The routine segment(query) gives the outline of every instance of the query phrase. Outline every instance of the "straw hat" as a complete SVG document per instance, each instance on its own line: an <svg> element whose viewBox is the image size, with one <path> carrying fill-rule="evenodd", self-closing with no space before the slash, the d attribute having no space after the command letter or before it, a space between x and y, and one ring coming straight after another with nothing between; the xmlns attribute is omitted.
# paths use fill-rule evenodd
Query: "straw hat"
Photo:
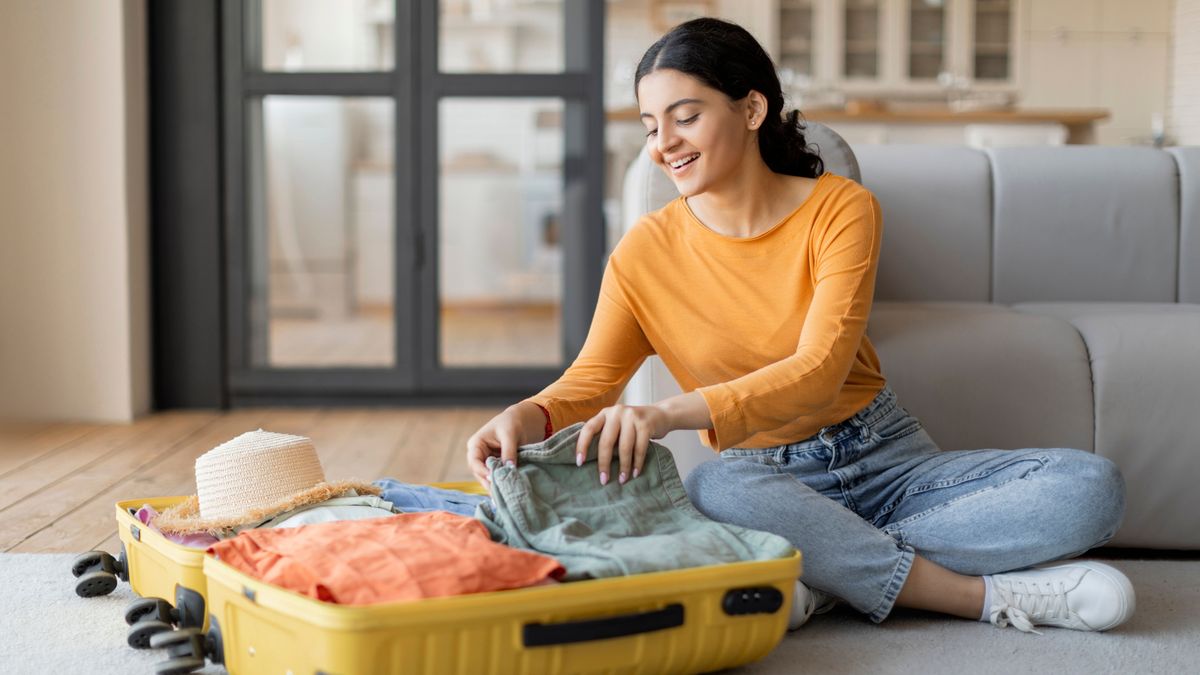
<svg viewBox="0 0 1200 675"><path fill-rule="evenodd" d="M309 438L259 430L241 434L198 457L195 463L197 494L163 512L152 522L161 532L173 534L192 534L205 531L215 536L237 526L256 523L299 507L322 502L341 495L352 489L361 495L381 493L380 487L357 481L327 482L315 448Z"/></svg>

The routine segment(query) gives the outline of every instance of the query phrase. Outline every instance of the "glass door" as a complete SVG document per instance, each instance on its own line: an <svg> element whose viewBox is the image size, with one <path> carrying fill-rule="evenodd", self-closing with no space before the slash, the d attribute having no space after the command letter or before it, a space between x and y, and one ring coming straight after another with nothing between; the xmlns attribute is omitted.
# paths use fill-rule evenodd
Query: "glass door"
<svg viewBox="0 0 1200 675"><path fill-rule="evenodd" d="M412 244L418 224L406 205L412 202L411 168L413 114L407 102L414 92L414 58L396 37L413 25L412 3L389 0L357 0L335 3L294 0L226 0L222 5L222 42L225 162L224 179L227 310L227 376L230 403L357 396L411 391L417 386L412 336L398 328L414 321Z"/></svg>
<svg viewBox="0 0 1200 675"><path fill-rule="evenodd" d="M603 31L605 8L602 0L540 0L536 2L493 2L442 0L422 18L422 35L434 36L422 47L422 59L433 67L422 71L420 117L430 122L421 135L418 176L421 220L429 226L424 247L430 264L421 270L418 346L422 390L432 392L536 391L558 377L582 346L596 301L606 241L602 206L604 181Z"/></svg>
<svg viewBox="0 0 1200 675"><path fill-rule="evenodd" d="M603 168L601 80L603 1L361 0L224 0L223 12L229 387L232 401L384 399L426 396L525 396L555 378L582 345L599 285L604 241L600 206Z"/></svg>

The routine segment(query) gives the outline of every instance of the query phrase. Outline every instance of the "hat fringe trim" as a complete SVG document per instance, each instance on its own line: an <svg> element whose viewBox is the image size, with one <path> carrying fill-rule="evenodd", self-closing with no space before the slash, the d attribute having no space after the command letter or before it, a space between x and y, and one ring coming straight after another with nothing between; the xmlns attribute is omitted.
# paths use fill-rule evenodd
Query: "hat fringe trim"
<svg viewBox="0 0 1200 675"><path fill-rule="evenodd" d="M360 495L378 495L383 491L380 487L359 481L347 480L333 483L319 483L311 488L297 493L284 500L268 506L249 510L237 516L205 519L199 517L199 503L197 495L192 495L182 502L162 512L149 523L164 534L183 535L205 533L218 538L234 527L266 520L276 515L307 505L326 501L339 496L352 489Z"/></svg>

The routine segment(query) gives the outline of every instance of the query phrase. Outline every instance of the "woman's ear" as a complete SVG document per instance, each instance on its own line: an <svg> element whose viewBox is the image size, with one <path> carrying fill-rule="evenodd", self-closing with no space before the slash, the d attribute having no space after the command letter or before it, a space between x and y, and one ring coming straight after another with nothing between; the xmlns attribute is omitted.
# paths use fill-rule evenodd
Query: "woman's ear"
<svg viewBox="0 0 1200 675"><path fill-rule="evenodd" d="M751 90L746 97L747 106L745 111L748 130L752 131L757 130L762 124L765 119L767 111L767 101L765 96L761 93L755 90Z"/></svg>

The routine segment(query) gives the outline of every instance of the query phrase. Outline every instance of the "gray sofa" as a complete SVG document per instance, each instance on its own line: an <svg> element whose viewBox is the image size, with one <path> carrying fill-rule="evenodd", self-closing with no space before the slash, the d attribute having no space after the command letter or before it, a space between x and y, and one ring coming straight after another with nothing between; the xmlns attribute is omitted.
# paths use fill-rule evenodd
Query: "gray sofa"
<svg viewBox="0 0 1200 675"><path fill-rule="evenodd" d="M903 406L920 419L941 449L1069 447L1100 453L1119 465L1127 482L1127 517L1110 546L1200 550L1200 279L1200 147L1168 148L1076 146L976 149L967 147L878 145L849 148L831 130L812 123L809 141L817 143L830 171L858 180L875 194L883 208L884 232L875 303L867 331L881 358L884 373ZM678 194L644 153L629 167L624 186L624 228ZM680 389L658 358L650 357L626 388L624 402L643 405L677 394ZM675 431L662 441L675 453L682 473L713 457L694 431Z"/></svg>

